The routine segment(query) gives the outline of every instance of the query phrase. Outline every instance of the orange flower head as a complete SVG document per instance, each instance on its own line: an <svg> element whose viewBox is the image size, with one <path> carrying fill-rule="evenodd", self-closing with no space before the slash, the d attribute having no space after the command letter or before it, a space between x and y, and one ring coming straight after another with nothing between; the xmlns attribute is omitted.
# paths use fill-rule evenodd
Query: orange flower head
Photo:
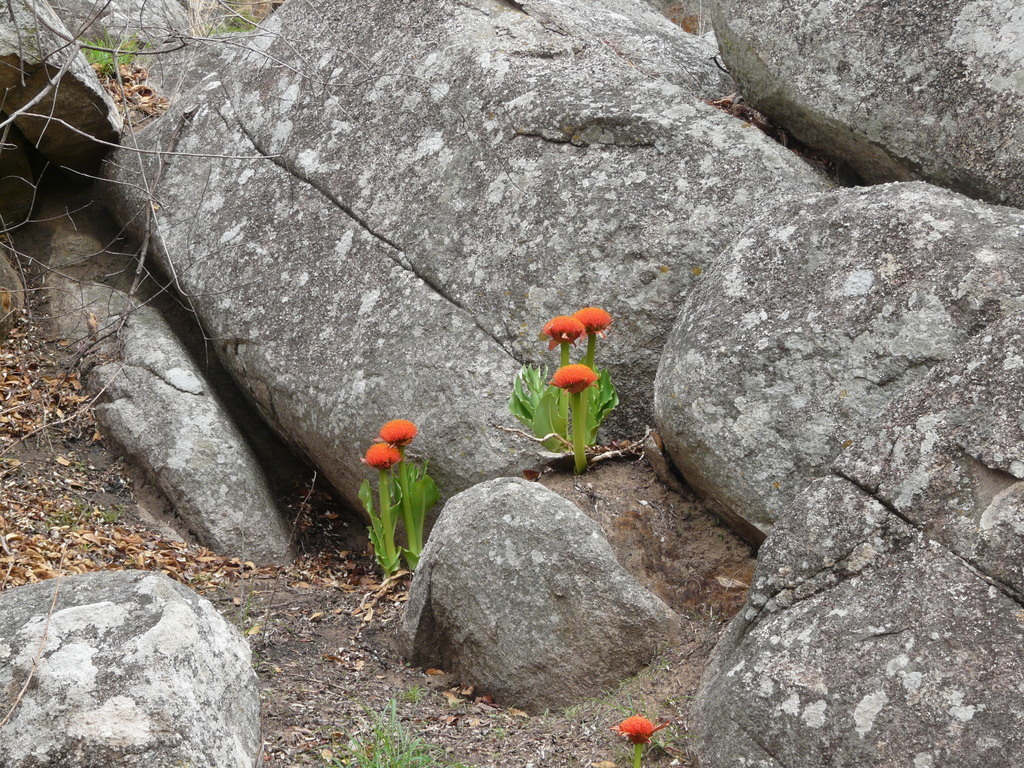
<svg viewBox="0 0 1024 768"><path fill-rule="evenodd" d="M374 443L367 451L362 461L366 464L372 467L383 470L388 470L403 459L397 448L386 443Z"/></svg>
<svg viewBox="0 0 1024 768"><path fill-rule="evenodd" d="M587 307L574 313L573 317L581 323L585 328L587 333L595 333L604 338L606 332L610 327L612 320L611 315L606 311L596 307Z"/></svg>
<svg viewBox="0 0 1024 768"><path fill-rule="evenodd" d="M403 419L398 419L387 422L380 430L379 436L382 441L396 447L404 447L410 444L418 431L416 426L413 422Z"/></svg>
<svg viewBox="0 0 1024 768"><path fill-rule="evenodd" d="M574 343L578 338L586 333L586 329L580 321L573 317L563 315L552 318L542 329L543 334L550 337L549 349L553 349L561 343Z"/></svg>
<svg viewBox="0 0 1024 768"><path fill-rule="evenodd" d="M633 744L642 744L649 743L652 736L655 732L669 726L669 722L656 726L647 718L640 716L631 716L617 725L613 726L611 730L616 731L630 740Z"/></svg>
<svg viewBox="0 0 1024 768"><path fill-rule="evenodd" d="M598 374L584 364L572 364L558 368L550 384L564 389L573 394L578 394L588 387L594 385L598 380Z"/></svg>

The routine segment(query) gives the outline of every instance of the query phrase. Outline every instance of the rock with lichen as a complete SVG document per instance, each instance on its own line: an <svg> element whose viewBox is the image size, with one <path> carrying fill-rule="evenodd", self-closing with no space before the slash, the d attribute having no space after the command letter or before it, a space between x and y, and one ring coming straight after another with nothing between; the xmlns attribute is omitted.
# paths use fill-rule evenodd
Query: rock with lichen
<svg viewBox="0 0 1024 768"><path fill-rule="evenodd" d="M513 377L524 362L556 362L536 338L546 319L594 304L615 316L612 334L597 354L618 385L621 402L605 435L638 435L649 421L651 386L660 350L681 301L716 254L761 205L830 186L818 172L759 132L702 102L732 86L712 61L714 49L634 0L562 3L551 0L439 2L426 15L411 3L323 3L289 0L247 45L201 47L181 100L137 138L143 148L172 148L191 154L169 161L118 151L106 169L115 216L138 233L150 216L159 230L152 253L186 293L227 366L277 429L316 464L353 506L364 471L358 459L383 422L408 417L422 428L417 444L442 492L449 495L484 479L519 472L532 446L494 425L516 425L506 408ZM155 212L141 196L140 167L157 182Z"/></svg>
<svg viewBox="0 0 1024 768"><path fill-rule="evenodd" d="M410 593L403 631L407 656L413 664L441 668L500 702L533 712L564 707L601 694L642 669L659 650L678 639L678 618L667 605L643 588L617 562L598 525L567 500L540 485L520 479L496 479L471 488L448 501L423 552Z"/></svg>
<svg viewBox="0 0 1024 768"><path fill-rule="evenodd" d="M1024 214L1013 209L987 205L921 182L836 191L785 204L752 224L724 252L690 296L667 343L655 386L655 419L670 455L692 486L763 535L782 511L814 478L821 476L844 447L859 439L865 426L899 393L922 380L930 370L996 319L1024 307Z"/></svg>
<svg viewBox="0 0 1024 768"><path fill-rule="evenodd" d="M1019 0L933 0L910 3L845 0L839 3L816 0L720 0L710 5L723 60L750 104L806 143L847 162L871 183L922 179L991 202L1024 207L1024 14Z"/></svg>
<svg viewBox="0 0 1024 768"><path fill-rule="evenodd" d="M260 753L259 692L247 643L238 630L227 623L210 602L161 574L126 571L73 576L7 590L0 597L0 712L0 764L8 768L104 768L210 766L221 768L251 768Z"/></svg>
<svg viewBox="0 0 1024 768"><path fill-rule="evenodd" d="M1022 607L1024 603L1024 422L1024 314L1018 311L967 341L961 350L889 406L870 431L835 462L830 473L801 494L783 514L761 550L749 600L720 643L701 694L700 760L705 767L933 766L1013 765L1024 750L1024 714L1019 705L1024 688Z"/></svg>

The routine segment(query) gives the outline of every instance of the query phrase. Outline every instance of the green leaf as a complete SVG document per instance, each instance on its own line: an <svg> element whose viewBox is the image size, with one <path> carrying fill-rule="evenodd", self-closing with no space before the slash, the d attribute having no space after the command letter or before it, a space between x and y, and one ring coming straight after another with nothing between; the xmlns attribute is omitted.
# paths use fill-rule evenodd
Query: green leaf
<svg viewBox="0 0 1024 768"><path fill-rule="evenodd" d="M566 395L563 389L552 386L548 386L539 400L531 427L536 437L541 437L553 433L567 439L567 419L562 414L560 406L562 398ZM554 452L566 450L566 445L554 437L542 443L546 449Z"/></svg>
<svg viewBox="0 0 1024 768"><path fill-rule="evenodd" d="M518 420L531 429L536 408L544 389L542 380L546 375L546 370L524 365L514 380L513 391L509 403L509 410Z"/></svg>
<svg viewBox="0 0 1024 768"><path fill-rule="evenodd" d="M599 376L597 386L588 389L588 398L587 402L588 408L587 422L588 434L588 445L593 445L596 441L597 431L603 421L618 404L619 400L617 393L607 370L598 370Z"/></svg>
<svg viewBox="0 0 1024 768"><path fill-rule="evenodd" d="M373 493L369 481L364 479L358 491L358 497L369 515L374 518Z"/></svg>

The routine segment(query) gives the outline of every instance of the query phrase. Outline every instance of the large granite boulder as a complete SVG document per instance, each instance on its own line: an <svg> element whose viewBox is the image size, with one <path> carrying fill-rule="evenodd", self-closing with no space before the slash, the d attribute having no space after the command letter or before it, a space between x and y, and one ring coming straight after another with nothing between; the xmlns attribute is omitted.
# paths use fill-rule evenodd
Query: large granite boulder
<svg viewBox="0 0 1024 768"><path fill-rule="evenodd" d="M290 536L256 457L224 408L203 373L156 309L135 307L127 309L115 359L89 372L89 388L102 393L94 411L102 432L139 466L171 504L176 516L200 543L219 553L261 563L284 563L293 557ZM125 297L105 289L114 302Z"/></svg>
<svg viewBox="0 0 1024 768"><path fill-rule="evenodd" d="M190 3L186 0L106 0L99 4L91 0L50 0L53 9L75 36L92 41L101 40L116 42L132 40L159 42L171 37L189 34L192 30L192 21L190 17Z"/></svg>
<svg viewBox="0 0 1024 768"><path fill-rule="evenodd" d="M415 664L441 668L504 703L531 711L565 707L601 693L637 672L678 635L678 619L667 605L643 588L617 562L598 525L567 500L540 485L517 479L498 479L475 486L448 501L423 552L412 586L403 630L409 659Z"/></svg>
<svg viewBox="0 0 1024 768"><path fill-rule="evenodd" d="M1024 751L1024 622L1024 576L1024 421L1024 314L1018 312L968 341L962 350L889 406L870 434L837 460L831 475L818 481L785 511L761 550L749 602L720 643L701 697L700 755L702 768L818 768L822 766L944 766L1013 765Z"/></svg>
<svg viewBox="0 0 1024 768"><path fill-rule="evenodd" d="M912 4L854 0L837 3L820 0L718 0L713 4L713 23L727 68L737 81L748 102L807 143L849 163L869 182L922 179L992 202L1024 206L1024 32L1024 15L1018 0L939 0Z"/></svg>
<svg viewBox="0 0 1024 768"><path fill-rule="evenodd" d="M248 646L238 630L227 623L209 602L161 574L127 571L83 575L16 588L0 594L0 711L4 716L0 730L0 763L7 768L179 768L184 765L251 768L260 752L259 693Z"/></svg>
<svg viewBox="0 0 1024 768"><path fill-rule="evenodd" d="M838 191L783 205L756 222L730 245L690 296L666 346L655 387L656 422L670 454L691 485L764 534L782 510L848 446L887 403L995 319L1024 306L1024 214L1012 209L990 206L923 183L907 183Z"/></svg>
<svg viewBox="0 0 1024 768"><path fill-rule="evenodd" d="M155 220L154 254L190 298L228 367L275 424L353 504L364 473L358 459L384 420L404 416L421 425L419 444L443 493L451 494L489 477L517 472L530 445L493 427L512 423L506 407L512 378L524 361L553 360L536 336L547 318L588 305L602 305L616 317L612 336L598 355L612 370L623 400L611 431L639 431L649 419L651 385L661 344L687 290L758 205L829 186L795 155L700 101L728 85L709 58L709 46L633 0L610 2L439 2L427 13L405 2L323 4L289 0L251 41L249 51L212 43L184 79L191 87L168 113L138 137L143 147L191 152L167 164L148 154L141 162L151 180L160 164L156 211L142 195L138 155L118 152L107 166L112 210L139 235L151 212ZM296 49L318 52L292 65Z"/></svg>
<svg viewBox="0 0 1024 768"><path fill-rule="evenodd" d="M114 105L76 45L68 42L74 38L45 0L12 0L0 16L0 103L3 117L24 109L15 121L22 134L50 160L60 166L87 173L94 173L108 147L99 142L116 143L120 137L121 119ZM40 100L28 106L42 91L47 91Z"/></svg>

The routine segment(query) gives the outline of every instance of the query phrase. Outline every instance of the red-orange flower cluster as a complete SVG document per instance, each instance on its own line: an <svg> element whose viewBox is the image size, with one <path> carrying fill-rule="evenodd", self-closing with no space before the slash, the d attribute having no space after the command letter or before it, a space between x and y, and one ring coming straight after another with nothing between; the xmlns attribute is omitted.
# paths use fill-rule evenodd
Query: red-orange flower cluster
<svg viewBox="0 0 1024 768"><path fill-rule="evenodd" d="M413 422L403 419L398 419L387 422L380 430L379 436L382 441L396 447L404 447L410 444L418 431L416 426Z"/></svg>
<svg viewBox="0 0 1024 768"><path fill-rule="evenodd" d="M598 374L586 365L580 364L571 364L559 368L554 375L551 384L557 387L565 389L571 393L578 394L588 387L594 385L598 379Z"/></svg>
<svg viewBox="0 0 1024 768"><path fill-rule="evenodd" d="M612 323L612 318L610 314L604 310L596 307L587 307L574 313L572 317L578 321L583 325L587 333L595 333L599 335L603 338Z"/></svg>
<svg viewBox="0 0 1024 768"><path fill-rule="evenodd" d="M542 333L550 337L549 349L553 349L561 343L573 343L581 336L586 333L586 329L582 323L573 317L563 315L554 317L542 328Z"/></svg>
<svg viewBox="0 0 1024 768"><path fill-rule="evenodd" d="M635 744L643 744L648 743L655 732L669 726L670 721L656 726L647 718L640 716L631 716L616 726L613 726L611 730L616 731L627 738Z"/></svg>
<svg viewBox="0 0 1024 768"><path fill-rule="evenodd" d="M398 449L393 446L386 443L374 443L367 451L362 461L366 464L377 469L388 470L403 459Z"/></svg>

